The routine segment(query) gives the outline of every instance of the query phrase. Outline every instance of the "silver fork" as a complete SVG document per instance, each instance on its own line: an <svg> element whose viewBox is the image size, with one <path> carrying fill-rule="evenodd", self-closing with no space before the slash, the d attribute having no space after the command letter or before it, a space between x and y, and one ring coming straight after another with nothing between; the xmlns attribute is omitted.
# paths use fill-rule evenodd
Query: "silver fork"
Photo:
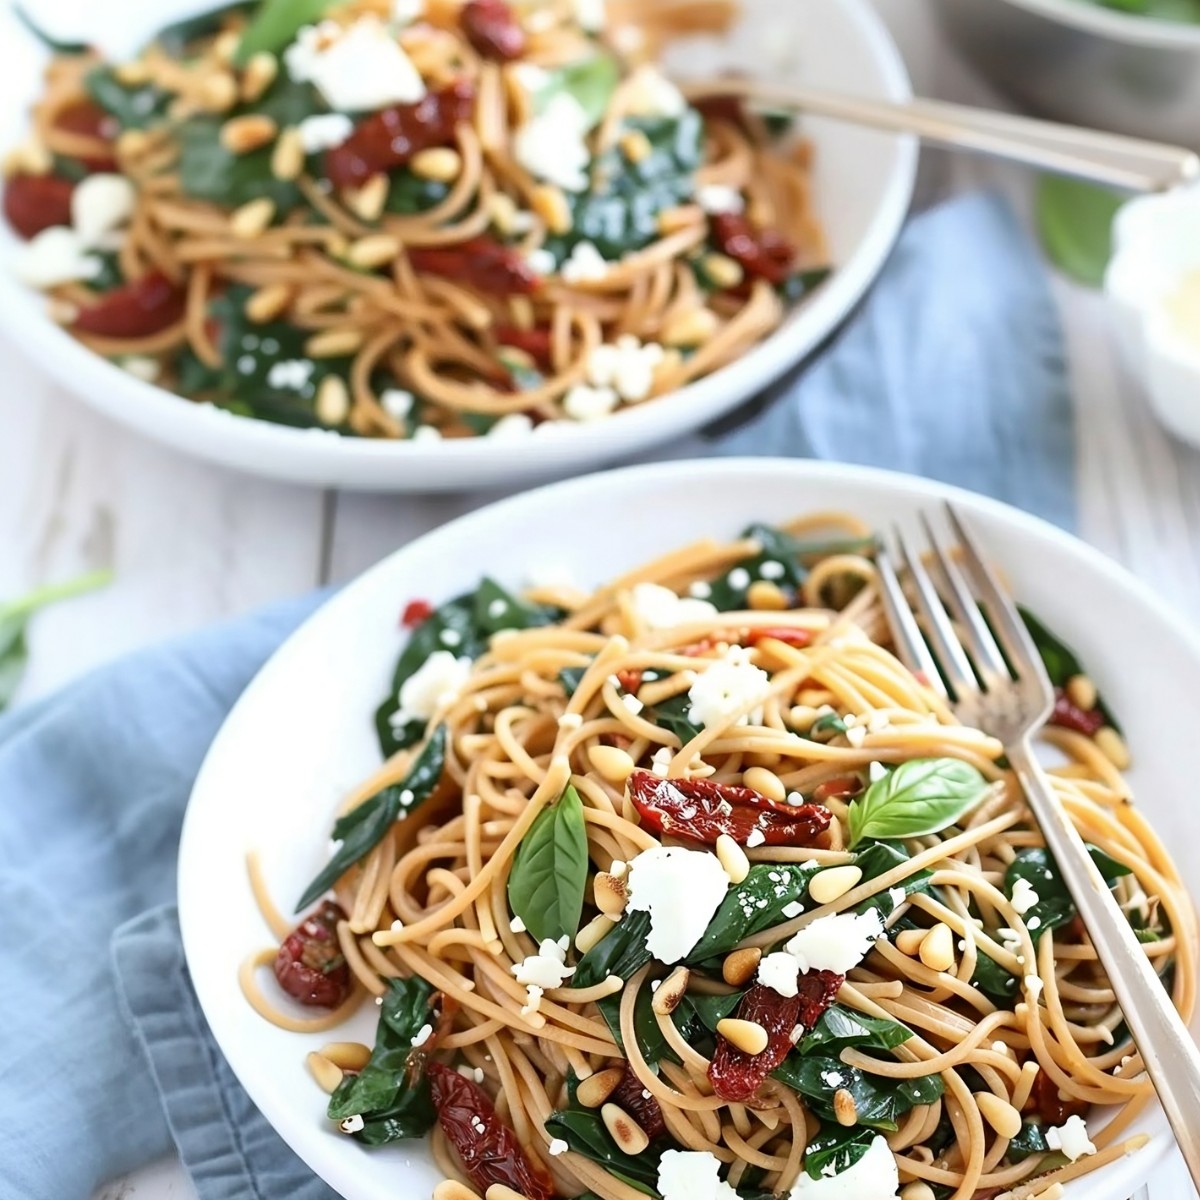
<svg viewBox="0 0 1200 1200"><path fill-rule="evenodd" d="M884 606L900 658L950 701L958 719L987 731L1004 744L1005 752L1093 942L1198 1190L1200 1186L1200 1053L1120 908L1093 862L1033 752L1031 739L1051 715L1055 695L1039 654L1012 600L1006 595L952 506L947 505L948 520L961 546L961 569L924 515L922 521L932 549L932 571L926 569L920 556L911 553L897 531L897 565L883 547L877 557ZM915 601L911 608L896 567L911 579Z"/></svg>

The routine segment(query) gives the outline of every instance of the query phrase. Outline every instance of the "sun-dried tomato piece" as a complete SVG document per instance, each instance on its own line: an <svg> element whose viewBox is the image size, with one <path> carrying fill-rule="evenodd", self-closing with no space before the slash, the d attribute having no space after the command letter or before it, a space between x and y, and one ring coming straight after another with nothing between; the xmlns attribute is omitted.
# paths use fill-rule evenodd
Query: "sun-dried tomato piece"
<svg viewBox="0 0 1200 1200"><path fill-rule="evenodd" d="M326 900L285 938L281 945L274 964L274 973L282 989L303 1005L334 1009L346 1000L351 988L351 973L337 939L336 924L347 916L338 904Z"/></svg>
<svg viewBox="0 0 1200 1200"><path fill-rule="evenodd" d="M325 173L334 185L340 187L358 187L375 175L389 172L405 164L419 151L448 144L453 139L456 126L470 119L474 108L475 86L469 79L463 78L442 89L430 91L416 104L392 106L362 120L347 140L327 153L325 160Z"/></svg>
<svg viewBox="0 0 1200 1200"><path fill-rule="evenodd" d="M551 368L553 355L552 346L552 331L548 328L521 329L511 326L497 326L494 331L495 338L500 345L513 347L521 350L530 355L541 368L546 369Z"/></svg>
<svg viewBox="0 0 1200 1200"><path fill-rule="evenodd" d="M407 604L402 614L402 626L411 630L421 624L433 614L434 610L429 601L422 599L414 599Z"/></svg>
<svg viewBox="0 0 1200 1200"><path fill-rule="evenodd" d="M94 304L81 310L74 323L76 331L112 338L127 339L146 337L161 332L182 319L186 305L186 293L161 272L153 272L142 278L123 285L107 293Z"/></svg>
<svg viewBox="0 0 1200 1200"><path fill-rule="evenodd" d="M862 781L856 776L843 776L828 780L817 786L812 795L814 802L821 804L832 798L842 799L857 796L863 789Z"/></svg>
<svg viewBox="0 0 1200 1200"><path fill-rule="evenodd" d="M664 779L645 771L635 771L629 779L629 794L643 825L653 832L711 845L724 833L742 845L775 845L808 846L829 827L832 817L830 810L814 804L791 805L778 803L749 788L719 783L706 779Z"/></svg>
<svg viewBox="0 0 1200 1200"><path fill-rule="evenodd" d="M480 291L502 296L533 293L539 286L539 278L518 252L487 237L478 237L453 246L437 247L414 247L408 250L410 262L415 270L454 279L473 286Z"/></svg>
<svg viewBox="0 0 1200 1200"><path fill-rule="evenodd" d="M1098 707L1087 711L1071 701L1063 689L1056 689L1054 707L1049 723L1061 727L1092 737L1107 723L1103 713Z"/></svg>
<svg viewBox="0 0 1200 1200"><path fill-rule="evenodd" d="M747 112L744 98L728 94L713 94L694 100L693 105L707 121L722 121L744 131L748 130Z"/></svg>
<svg viewBox="0 0 1200 1200"><path fill-rule="evenodd" d="M659 1103L645 1087L627 1062L625 1072L621 1082L611 1094L609 1100L627 1112L652 1141L666 1134L667 1126Z"/></svg>
<svg viewBox="0 0 1200 1200"><path fill-rule="evenodd" d="M801 649L811 644L814 635L808 630L791 627L767 627L765 628L753 628L749 630L742 642L747 646L753 646L766 639L773 639Z"/></svg>
<svg viewBox="0 0 1200 1200"><path fill-rule="evenodd" d="M114 116L89 99L81 99L61 109L56 115L53 123L55 128L114 144L120 132L120 124ZM77 159L92 173L118 171L117 159L112 155Z"/></svg>
<svg viewBox="0 0 1200 1200"><path fill-rule="evenodd" d="M502 1185L532 1200L552 1200L556 1190L541 1168L527 1157L514 1131L501 1121L490 1098L483 1089L450 1067L438 1062L430 1064L427 1072L440 1125L457 1153L465 1174L482 1195L493 1185Z"/></svg>
<svg viewBox="0 0 1200 1200"><path fill-rule="evenodd" d="M1025 1107L1025 1112L1034 1112L1046 1125L1061 1125L1072 1115L1086 1116L1089 1106L1089 1102L1072 1097L1065 1098L1060 1095L1058 1085L1045 1070L1039 1070L1035 1077L1030 1095Z"/></svg>
<svg viewBox="0 0 1200 1200"><path fill-rule="evenodd" d="M763 984L755 984L745 993L736 1011L736 1019L754 1022L767 1030L768 1045L760 1054L751 1055L718 1036L716 1050L707 1074L716 1094L727 1101L742 1103L752 1100L769 1075L781 1064L802 1034L813 1027L832 1002L845 980L845 976L826 971L813 971L800 976L797 997L786 997Z"/></svg>
<svg viewBox="0 0 1200 1200"><path fill-rule="evenodd" d="M797 255L796 248L778 231L770 229L756 231L743 213L723 212L712 216L712 230L714 239L719 249L742 266L747 275L764 279L774 285L783 284L792 274Z"/></svg>
<svg viewBox="0 0 1200 1200"><path fill-rule="evenodd" d="M8 180L4 186L3 202L5 217L16 233L28 240L46 229L57 226L71 226L71 199L75 186L72 181L52 175L16 175Z"/></svg>
<svg viewBox="0 0 1200 1200"><path fill-rule="evenodd" d="M475 50L486 58L499 61L511 61L519 58L524 54L527 44L526 36L510 6L503 0L471 0L461 10L461 25L465 36Z"/></svg>
<svg viewBox="0 0 1200 1200"><path fill-rule="evenodd" d="M643 671L639 669L627 669L616 672L618 681L625 692L630 693L636 693L642 685L643 679Z"/></svg>

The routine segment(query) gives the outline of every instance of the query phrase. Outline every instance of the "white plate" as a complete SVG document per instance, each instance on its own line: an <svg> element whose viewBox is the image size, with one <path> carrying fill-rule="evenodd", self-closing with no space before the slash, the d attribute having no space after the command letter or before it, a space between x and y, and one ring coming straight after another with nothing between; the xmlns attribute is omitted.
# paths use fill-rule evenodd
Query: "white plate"
<svg viewBox="0 0 1200 1200"><path fill-rule="evenodd" d="M275 655L240 700L207 756L183 826L178 898L185 949L194 984L217 1040L252 1099L296 1152L347 1200L390 1200L428 1196L439 1176L421 1142L369 1153L327 1127L323 1099L304 1068L304 1055L328 1038L291 1035L268 1025L244 1002L235 979L243 955L271 942L246 883L243 855L252 847L261 851L267 883L282 905L293 900L325 860L332 812L343 795L379 762L371 715L387 688L401 641L396 618L409 598L442 600L474 586L485 572L517 588L531 569L560 565L585 583L601 583L634 564L702 536L733 536L754 519L777 520L811 510L845 507L884 528L913 524L916 512L951 497L968 513L994 561L1008 574L1020 598L1075 645L1124 723L1137 763L1133 778L1139 799L1189 879L1200 871L1200 850L1178 768L1195 754L1191 714L1200 686L1200 641L1145 588L1100 554L1047 524L998 503L916 478L840 465L761 459L660 464L596 475L516 497L463 518L395 553L334 598ZM1155 1110L1136 1125L1159 1136L1139 1154L1067 1189L1072 1200L1127 1200L1168 1145L1162 1114ZM376 1010L368 1005L348 1033L371 1043Z"/></svg>
<svg viewBox="0 0 1200 1200"><path fill-rule="evenodd" d="M235 416L206 405L196 405L136 379L88 351L46 317L44 300L18 283L4 266L17 242L5 227L0 233L0 328L13 342L86 403L143 434L201 458L271 478L322 486L391 491L467 490L565 476L680 437L737 406L817 347L838 325L879 272L908 210L917 151L912 140L812 119L804 125L816 148L815 204L826 229L836 273L777 333L733 365L672 395L587 426L563 423L521 441L478 439L438 444L349 439L322 430L302 431ZM724 61L783 82L797 75L813 86L852 87L864 95L902 99L911 94L907 74L894 44L866 0L808 0L793 6L774 0L743 0L744 15ZM12 145L27 135L25 112L40 90L40 58L5 4L0 9L0 146ZM42 0L54 10L96 8L89 0ZM72 27L60 15L54 28Z"/></svg>

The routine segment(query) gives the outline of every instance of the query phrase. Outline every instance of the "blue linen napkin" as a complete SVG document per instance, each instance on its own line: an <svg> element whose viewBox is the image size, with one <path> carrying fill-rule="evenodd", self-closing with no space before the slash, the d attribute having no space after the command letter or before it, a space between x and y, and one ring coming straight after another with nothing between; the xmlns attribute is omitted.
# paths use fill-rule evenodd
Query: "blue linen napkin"
<svg viewBox="0 0 1200 1200"><path fill-rule="evenodd" d="M185 802L204 753L234 700L273 649L320 601L313 596L189 637L100 671L61 695L0 719L0 1031L0 1200L86 1200L97 1185L176 1146L203 1200L332 1200L336 1194L310 1174L254 1109L211 1040L189 983L173 907L176 847ZM1057 317L1036 255L1011 214L995 197L966 197L914 219L863 308L817 362L773 390L773 404L715 445L715 452L808 455L899 467L988 492L1070 527L1075 512L1072 423Z"/></svg>

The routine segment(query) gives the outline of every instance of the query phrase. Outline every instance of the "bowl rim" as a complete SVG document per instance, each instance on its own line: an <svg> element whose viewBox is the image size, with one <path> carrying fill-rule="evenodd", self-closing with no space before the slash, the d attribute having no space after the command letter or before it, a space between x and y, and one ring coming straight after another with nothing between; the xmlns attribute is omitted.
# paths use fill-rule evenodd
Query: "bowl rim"
<svg viewBox="0 0 1200 1200"><path fill-rule="evenodd" d="M1003 0L1010 5L1061 24L1076 27L1109 39L1153 47L1183 51L1200 50L1200 24L1193 25L1183 22L1122 12L1079 0Z"/></svg>

